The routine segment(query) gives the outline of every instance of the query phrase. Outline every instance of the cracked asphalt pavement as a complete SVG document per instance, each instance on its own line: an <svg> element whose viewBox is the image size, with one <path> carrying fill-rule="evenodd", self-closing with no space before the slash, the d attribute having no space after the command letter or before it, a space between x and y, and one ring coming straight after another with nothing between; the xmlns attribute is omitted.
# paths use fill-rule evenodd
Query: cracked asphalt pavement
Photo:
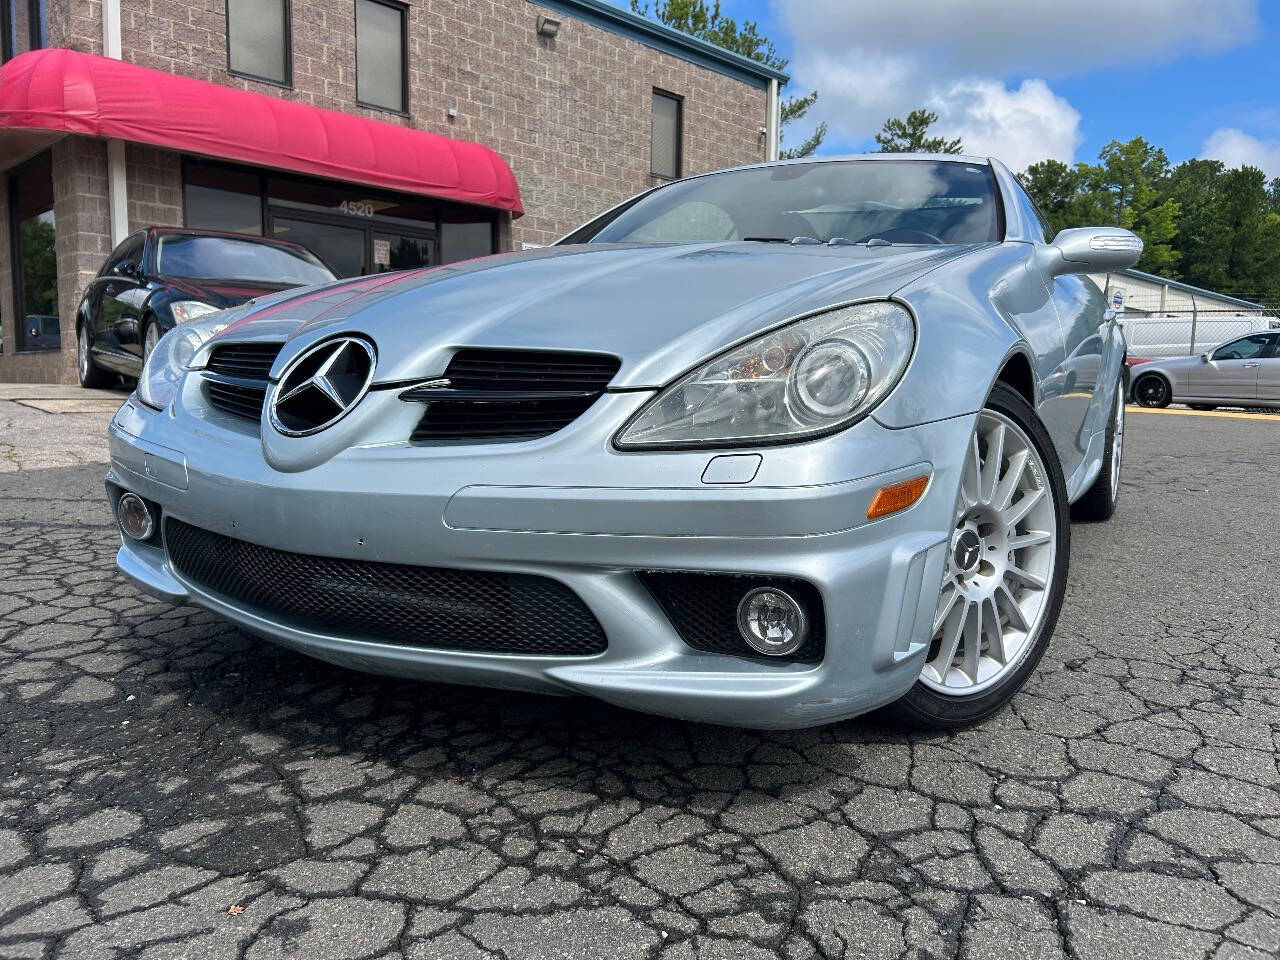
<svg viewBox="0 0 1280 960"><path fill-rule="evenodd" d="M0 763L0 956L8 958L602 958L679 960L790 957L1270 959L1280 953L1280 601L1276 477L1280 476L1280 432L1273 421L1133 414L1119 515L1108 525L1075 527L1069 592L1056 637L1033 680L1008 710L979 728L948 735L903 734L870 717L810 731L757 733L650 718L597 703L384 679L348 672L250 638L209 614L152 601L125 584L112 567L117 537L102 496L104 414L52 414L0 401Z"/></svg>

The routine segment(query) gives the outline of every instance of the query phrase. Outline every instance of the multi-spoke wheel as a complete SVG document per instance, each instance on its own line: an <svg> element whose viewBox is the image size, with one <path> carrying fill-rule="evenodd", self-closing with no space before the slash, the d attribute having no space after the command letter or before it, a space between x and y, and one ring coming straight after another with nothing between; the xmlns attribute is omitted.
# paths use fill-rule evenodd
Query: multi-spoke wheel
<svg viewBox="0 0 1280 960"><path fill-rule="evenodd" d="M1171 400L1172 395L1169 382L1163 375L1155 373L1142 375L1135 383L1133 391L1135 400L1144 407L1159 408L1167 407Z"/></svg>
<svg viewBox="0 0 1280 960"><path fill-rule="evenodd" d="M143 348L143 360L144 364L149 358L155 347L158 343L161 336L161 332L157 322L152 322L147 325L144 335Z"/></svg>
<svg viewBox="0 0 1280 960"><path fill-rule="evenodd" d="M80 384L84 387L99 387L105 385L107 380L107 375L98 367L93 358L86 324L80 323L77 328L77 370Z"/></svg>
<svg viewBox="0 0 1280 960"><path fill-rule="evenodd" d="M912 720L933 726L957 726L981 720L1003 706L1025 682L1046 648L1060 609L1066 579L1069 530L1064 482L1047 434L1031 407L1016 392L998 384L980 415L967 452L932 639L918 683L897 707Z"/></svg>

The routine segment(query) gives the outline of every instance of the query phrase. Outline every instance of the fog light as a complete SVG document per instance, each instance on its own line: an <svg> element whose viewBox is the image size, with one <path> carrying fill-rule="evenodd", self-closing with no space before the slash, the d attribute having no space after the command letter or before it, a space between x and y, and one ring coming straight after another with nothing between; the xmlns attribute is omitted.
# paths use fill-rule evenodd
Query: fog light
<svg viewBox="0 0 1280 960"><path fill-rule="evenodd" d="M774 588L764 587L751 590L740 601L737 612L738 627L744 639L757 652L770 656L783 656L793 653L801 647L808 635L807 615L801 604L785 591Z"/></svg>
<svg viewBox="0 0 1280 960"><path fill-rule="evenodd" d="M132 492L126 492L120 498L117 505L117 517L119 525L124 533L131 538L140 541L148 540L155 532L155 522L150 509L142 498Z"/></svg>

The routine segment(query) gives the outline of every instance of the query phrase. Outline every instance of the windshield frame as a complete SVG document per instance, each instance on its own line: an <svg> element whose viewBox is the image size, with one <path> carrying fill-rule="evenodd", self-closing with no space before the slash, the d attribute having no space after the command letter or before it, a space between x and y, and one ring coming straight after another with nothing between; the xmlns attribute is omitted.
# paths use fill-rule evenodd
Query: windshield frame
<svg viewBox="0 0 1280 960"><path fill-rule="evenodd" d="M624 200L582 224L551 244L555 246L586 244L594 242L593 238L634 207L654 194L697 180L749 171L783 166L828 164L858 162L908 162L953 163L989 167L992 176L996 218L995 232L998 239L986 242L999 243L1019 237L1010 237L1014 216L1009 209L1008 188L1002 184L1003 167L994 160L976 157L943 155L901 154L885 154L881 153L765 162L707 172L656 185Z"/></svg>
<svg viewBox="0 0 1280 960"><path fill-rule="evenodd" d="M235 284L269 287L284 287L307 286L331 282L338 278L330 266L318 255L304 247L295 244L273 241L267 238L257 236L177 230L156 231L149 256L150 271L157 276L190 281L223 281ZM330 277L310 280L300 284L292 280L284 282L265 278L255 278L206 274L198 275L174 272L163 267L163 248L166 242L173 240L213 240L269 249L289 256L308 266L319 268L328 273Z"/></svg>

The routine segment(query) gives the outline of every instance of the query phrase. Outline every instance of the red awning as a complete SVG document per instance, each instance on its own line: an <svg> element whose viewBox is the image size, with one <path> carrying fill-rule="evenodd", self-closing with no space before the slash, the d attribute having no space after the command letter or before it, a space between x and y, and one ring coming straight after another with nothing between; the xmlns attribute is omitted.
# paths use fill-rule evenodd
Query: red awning
<svg viewBox="0 0 1280 960"><path fill-rule="evenodd" d="M519 216L523 213L517 181L505 161L488 147L409 128L166 73L107 58L56 48L28 52L0 67L0 129L36 129L123 140L211 157L503 209Z"/></svg>

